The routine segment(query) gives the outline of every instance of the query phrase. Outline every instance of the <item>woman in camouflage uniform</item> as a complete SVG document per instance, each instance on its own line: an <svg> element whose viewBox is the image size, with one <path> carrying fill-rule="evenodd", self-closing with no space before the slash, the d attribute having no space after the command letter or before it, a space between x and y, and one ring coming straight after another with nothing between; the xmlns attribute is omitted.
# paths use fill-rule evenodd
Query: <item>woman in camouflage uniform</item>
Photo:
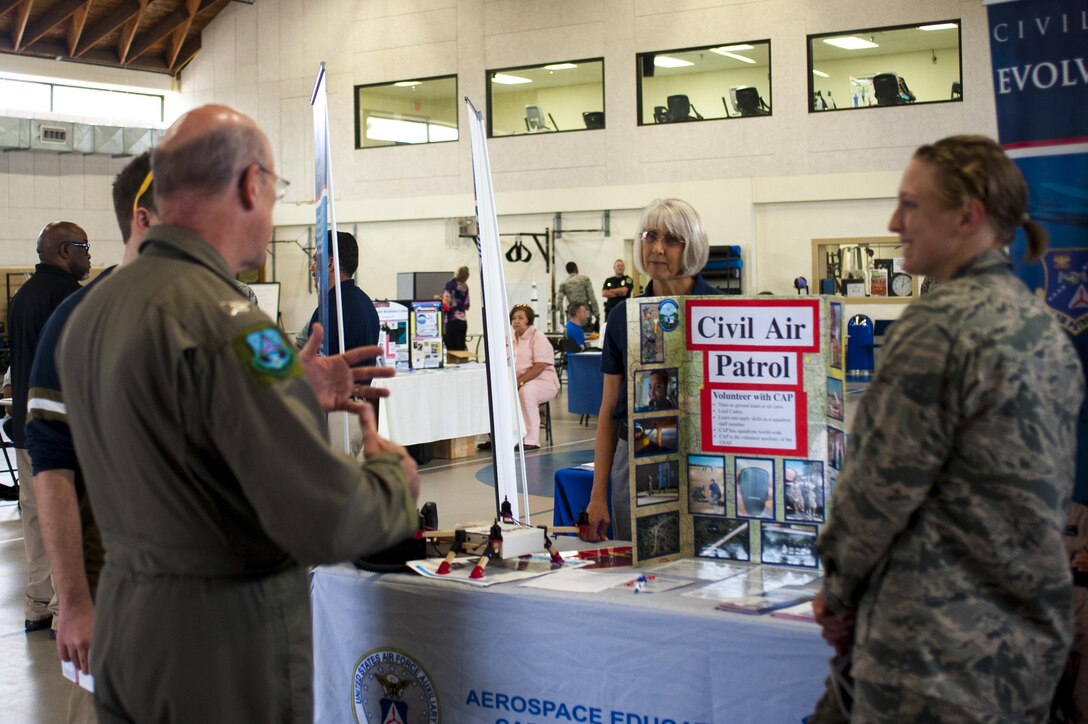
<svg viewBox="0 0 1088 724"><path fill-rule="evenodd" d="M859 407L854 436L835 491L830 518L817 546L825 569L825 585L814 606L825 637L838 653L839 672L810 722L1043 722L1071 640L1071 577L1061 538L1073 485L1076 420L1083 396L1083 374L1073 346L1046 306L1014 275L1005 249L1020 226L1028 233L1028 260L1038 259L1047 247L1046 233L1027 217L1027 182L995 142L981 136L958 136L919 148L905 171L889 228L900 236L906 271L940 279L940 287L911 304L889 331L879 368ZM841 692L853 678L852 715Z"/></svg>

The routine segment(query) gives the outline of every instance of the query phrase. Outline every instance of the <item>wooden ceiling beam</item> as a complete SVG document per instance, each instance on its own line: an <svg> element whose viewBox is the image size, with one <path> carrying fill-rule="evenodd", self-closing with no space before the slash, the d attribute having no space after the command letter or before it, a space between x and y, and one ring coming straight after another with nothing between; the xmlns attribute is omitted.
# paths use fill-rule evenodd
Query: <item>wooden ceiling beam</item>
<svg viewBox="0 0 1088 724"><path fill-rule="evenodd" d="M183 24L173 31L168 42L165 60L167 67L172 69L176 62L177 57L199 9L200 4L200 0L186 0L185 5L188 16L186 20Z"/></svg>
<svg viewBox="0 0 1088 724"><path fill-rule="evenodd" d="M32 45L43 37L50 31L64 23L85 4L85 0L63 0L50 8L32 23L28 24L24 33L23 40L24 47Z"/></svg>
<svg viewBox="0 0 1088 724"><path fill-rule="evenodd" d="M30 12L33 6L34 0L23 0L22 4L19 8L16 18L12 26L11 33L13 47L15 51L20 51L23 47L22 41L26 28Z"/></svg>
<svg viewBox="0 0 1088 724"><path fill-rule="evenodd" d="M23 1L21 0L0 0L0 16L4 15L7 12L18 5Z"/></svg>
<svg viewBox="0 0 1088 724"><path fill-rule="evenodd" d="M93 2L93 0L85 0L82 4L81 8L72 16L67 35L67 45L69 58L74 56L77 47Z"/></svg>
<svg viewBox="0 0 1088 724"><path fill-rule="evenodd" d="M117 54L121 65L126 62L133 41L147 7L148 0L138 0L139 8L138 12L124 23L121 27L117 45Z"/></svg>
<svg viewBox="0 0 1088 724"><path fill-rule="evenodd" d="M84 31L82 36L73 55L77 58L81 56L125 23L140 14L146 5L146 0L142 3L137 0L125 0L112 11Z"/></svg>
<svg viewBox="0 0 1088 724"><path fill-rule="evenodd" d="M147 30L133 43L128 56L130 60L134 60L144 54L154 45L183 25L190 24L195 15L214 4L217 0L199 0L195 11L190 11L188 6L179 8L173 12L163 17L159 24Z"/></svg>

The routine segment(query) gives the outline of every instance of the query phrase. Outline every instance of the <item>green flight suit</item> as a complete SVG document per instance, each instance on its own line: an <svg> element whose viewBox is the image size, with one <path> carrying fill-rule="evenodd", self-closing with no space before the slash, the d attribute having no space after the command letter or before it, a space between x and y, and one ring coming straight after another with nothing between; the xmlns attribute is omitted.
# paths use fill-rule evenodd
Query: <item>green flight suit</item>
<svg viewBox="0 0 1088 724"><path fill-rule="evenodd" d="M309 722L312 718L311 628L306 566L351 559L409 536L416 524L414 504L396 455L373 455L362 465L328 448L323 415L294 350L273 323L236 290L224 259L197 236L178 227L152 228L139 257L89 293L67 325L58 350L58 365L78 454L107 554L99 586L92 660L100 722Z"/></svg>

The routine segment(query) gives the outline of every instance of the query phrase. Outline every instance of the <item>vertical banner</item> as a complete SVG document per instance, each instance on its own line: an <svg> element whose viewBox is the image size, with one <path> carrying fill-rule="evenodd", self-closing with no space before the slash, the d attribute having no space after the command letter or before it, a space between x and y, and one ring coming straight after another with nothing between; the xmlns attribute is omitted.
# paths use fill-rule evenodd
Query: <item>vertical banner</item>
<svg viewBox="0 0 1088 724"><path fill-rule="evenodd" d="M516 383L515 358L509 331L507 312L509 305L506 288L490 167L482 116L466 96L465 100L470 133L476 212L478 222L484 309L485 340L496 487L497 505L505 499L511 502L514 518L528 523L529 509L528 490L523 455L521 459L521 475L525 506L524 519L519 511L514 453L514 446L523 436L523 423L521 418Z"/></svg>
<svg viewBox="0 0 1088 724"><path fill-rule="evenodd" d="M328 295L329 285L327 252L330 246L333 254L335 278L339 278L340 263L337 244L327 244L330 229L335 238L336 232L331 157L325 63L321 62L311 99L313 111L315 148L315 195L316 203L315 246L315 265L318 299L318 320L325 333L322 344L321 353L328 356L330 349ZM339 283L335 294L339 349L344 350L344 328L341 293ZM343 450L350 453L350 436L347 416L341 415L342 423Z"/></svg>
<svg viewBox="0 0 1088 724"><path fill-rule="evenodd" d="M1088 0L987 0L999 142L1020 168L1030 185L1030 217L1049 231L1050 247L1039 264L1023 264L1026 240L1020 232L1011 250L1018 275L1050 306L1071 337L1084 365L1088 368L1088 246L1088 53ZM1077 475L1074 499L1088 501L1088 421L1083 407L1080 418Z"/></svg>

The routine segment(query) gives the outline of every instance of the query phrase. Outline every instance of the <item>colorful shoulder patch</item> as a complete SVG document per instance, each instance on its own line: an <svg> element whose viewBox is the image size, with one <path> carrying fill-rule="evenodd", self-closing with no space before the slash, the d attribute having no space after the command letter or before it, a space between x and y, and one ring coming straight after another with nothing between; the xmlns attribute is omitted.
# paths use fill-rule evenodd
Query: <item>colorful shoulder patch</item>
<svg viewBox="0 0 1088 724"><path fill-rule="evenodd" d="M267 325L255 328L251 328L232 338L231 345L246 370L253 379L260 384L269 384L276 380L301 375L302 369L296 352L277 328Z"/></svg>

